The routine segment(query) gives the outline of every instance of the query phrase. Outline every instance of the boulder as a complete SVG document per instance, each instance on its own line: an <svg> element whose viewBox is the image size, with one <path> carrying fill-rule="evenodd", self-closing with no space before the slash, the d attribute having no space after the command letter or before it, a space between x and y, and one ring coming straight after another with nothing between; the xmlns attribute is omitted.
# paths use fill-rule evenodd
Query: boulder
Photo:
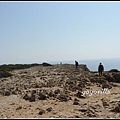
<svg viewBox="0 0 120 120"><path fill-rule="evenodd" d="M44 62L41 64L44 66L53 66L51 64Z"/></svg>
<svg viewBox="0 0 120 120"><path fill-rule="evenodd" d="M117 69L113 69L109 70L109 72L119 72L119 70Z"/></svg>

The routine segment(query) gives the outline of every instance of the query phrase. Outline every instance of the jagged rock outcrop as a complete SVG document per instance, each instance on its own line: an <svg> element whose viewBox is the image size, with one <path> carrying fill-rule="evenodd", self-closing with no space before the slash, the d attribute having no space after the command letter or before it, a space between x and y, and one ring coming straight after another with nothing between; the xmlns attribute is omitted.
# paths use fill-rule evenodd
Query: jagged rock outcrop
<svg viewBox="0 0 120 120"><path fill-rule="evenodd" d="M113 82L120 83L120 72L107 72L103 75L108 81L109 82Z"/></svg>

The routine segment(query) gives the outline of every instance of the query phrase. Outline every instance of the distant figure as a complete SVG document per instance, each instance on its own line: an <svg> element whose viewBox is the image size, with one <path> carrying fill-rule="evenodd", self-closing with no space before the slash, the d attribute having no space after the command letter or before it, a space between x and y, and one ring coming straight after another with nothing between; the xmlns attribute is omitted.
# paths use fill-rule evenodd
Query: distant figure
<svg viewBox="0 0 120 120"><path fill-rule="evenodd" d="M78 69L78 62L76 60L75 63L76 69Z"/></svg>
<svg viewBox="0 0 120 120"><path fill-rule="evenodd" d="M101 62L98 67L99 76L102 76L102 72L104 71L104 67Z"/></svg>

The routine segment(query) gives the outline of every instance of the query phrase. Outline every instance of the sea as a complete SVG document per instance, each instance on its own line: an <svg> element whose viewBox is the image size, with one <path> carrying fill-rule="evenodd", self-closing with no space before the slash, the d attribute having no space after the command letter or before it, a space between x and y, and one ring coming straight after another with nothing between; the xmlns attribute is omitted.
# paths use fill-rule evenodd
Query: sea
<svg viewBox="0 0 120 120"><path fill-rule="evenodd" d="M120 58L115 59L113 58L111 59L99 59L87 60L76 60L77 61L78 61L79 64L85 64L90 71L98 71L98 67L101 62L104 67L104 71L108 71L112 69L116 69L120 71ZM66 61L53 61L49 63L53 64L75 64L75 60L64 60Z"/></svg>

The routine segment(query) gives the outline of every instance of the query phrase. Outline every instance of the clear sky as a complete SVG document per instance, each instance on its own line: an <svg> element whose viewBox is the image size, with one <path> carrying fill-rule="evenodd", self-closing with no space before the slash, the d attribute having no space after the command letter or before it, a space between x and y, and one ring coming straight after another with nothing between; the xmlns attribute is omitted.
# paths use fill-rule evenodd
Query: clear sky
<svg viewBox="0 0 120 120"><path fill-rule="evenodd" d="M0 2L0 57L0 64L29 63L37 63L45 61L52 61L73 60L84 60L93 59L116 58L120 58L120 2L36 2Z"/></svg>

